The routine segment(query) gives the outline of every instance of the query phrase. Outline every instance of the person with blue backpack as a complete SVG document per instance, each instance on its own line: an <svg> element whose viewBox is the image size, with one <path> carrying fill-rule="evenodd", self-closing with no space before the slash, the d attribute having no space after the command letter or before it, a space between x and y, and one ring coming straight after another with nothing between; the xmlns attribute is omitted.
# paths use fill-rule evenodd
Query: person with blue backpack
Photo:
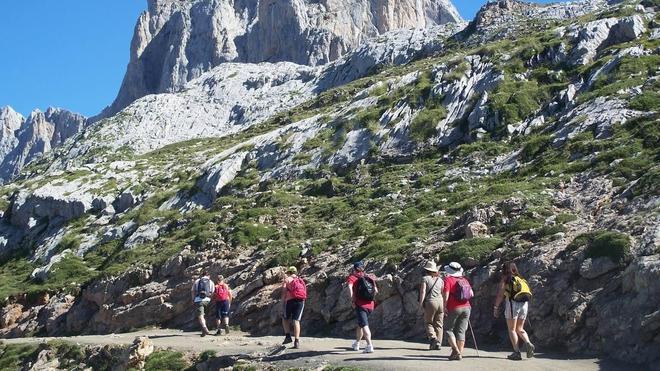
<svg viewBox="0 0 660 371"><path fill-rule="evenodd" d="M301 330L301 321L307 295L307 290L305 281L297 275L298 272L296 267L292 266L286 270L286 276L283 281L282 286L282 300L284 304L282 324L285 334L284 344L294 343L293 348L298 350L300 346L299 342ZM292 339L291 334L292 330L294 338Z"/></svg>
<svg viewBox="0 0 660 371"><path fill-rule="evenodd" d="M519 344L519 340L523 340L526 346L526 355L528 359L534 357L535 347L531 342L527 333L524 329L524 325L528 314L528 303L532 296L530 288L526 280L521 276L515 263L511 262L507 262L502 265L501 276L493 312L493 317L498 318L500 311L500 305L504 302L504 315L507 323L509 338L513 347L514 352L506 358L510 360L522 360Z"/></svg>
<svg viewBox="0 0 660 371"><path fill-rule="evenodd" d="M452 350L449 360L462 360L462 353L464 348L466 332L468 328L471 311L470 299L474 296L473 290L467 278L463 276L463 269L459 263L452 262L444 267L446 276L444 280L443 295L446 317L444 326L449 344Z"/></svg>
<svg viewBox="0 0 660 371"><path fill-rule="evenodd" d="M352 344L352 349L359 352L362 339L366 341L366 346L363 353L374 353L374 348L372 342L371 333L368 320L370 315L375 308L375 298L378 292L375 276L365 273L365 265L361 260L353 264L352 272L347 278L347 283L352 305L357 318L356 339Z"/></svg>
<svg viewBox="0 0 660 371"><path fill-rule="evenodd" d="M207 326L205 318L206 313L206 309L212 301L212 297L215 289L215 286L208 273L204 271L199 279L195 280L191 288L191 294L192 300L195 306L198 322L202 329L202 338L210 333Z"/></svg>

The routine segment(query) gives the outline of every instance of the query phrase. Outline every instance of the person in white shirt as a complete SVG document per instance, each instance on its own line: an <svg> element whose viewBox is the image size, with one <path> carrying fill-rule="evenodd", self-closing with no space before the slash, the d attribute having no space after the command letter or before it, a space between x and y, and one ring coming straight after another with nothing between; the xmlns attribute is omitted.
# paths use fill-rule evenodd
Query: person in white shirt
<svg viewBox="0 0 660 371"><path fill-rule="evenodd" d="M206 309L211 302L213 294L215 290L215 286L208 273L204 271L202 275L199 279L195 280L191 288L191 297L197 311L197 316L199 323L202 328L202 338L210 333L207 327L205 317Z"/></svg>

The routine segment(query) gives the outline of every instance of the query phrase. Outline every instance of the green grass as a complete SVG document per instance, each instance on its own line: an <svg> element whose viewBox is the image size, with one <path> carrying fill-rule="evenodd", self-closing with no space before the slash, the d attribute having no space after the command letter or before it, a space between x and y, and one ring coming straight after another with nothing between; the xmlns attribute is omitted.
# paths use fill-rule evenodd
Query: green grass
<svg viewBox="0 0 660 371"><path fill-rule="evenodd" d="M464 264L468 258L481 262L488 258L492 252L498 248L503 246L504 242L502 239L494 237L495 238L484 238L464 239L442 250L439 256L440 262L447 263L454 261Z"/></svg>
<svg viewBox="0 0 660 371"><path fill-rule="evenodd" d="M31 344L13 345L8 345L2 344L0 347L0 370L14 371L13 370L19 371L23 369L22 364L28 360L36 358L38 350L38 345Z"/></svg>
<svg viewBox="0 0 660 371"><path fill-rule="evenodd" d="M160 350L153 353L147 357L144 370L147 371L181 371L185 370L190 366L184 358L183 353L169 350Z"/></svg>
<svg viewBox="0 0 660 371"><path fill-rule="evenodd" d="M573 251L586 246L585 255L586 258L591 258L606 257L610 258L613 262L621 264L630 256L630 246L631 244L630 237L626 234L613 231L600 230L598 231L582 234L576 237L567 247L567 251Z"/></svg>
<svg viewBox="0 0 660 371"><path fill-rule="evenodd" d="M425 109L421 110L413 119L410 127L411 137L415 140L421 142L426 141L437 134L437 130L436 128L440 121L446 117L447 113L446 109L443 107L437 107L439 108Z"/></svg>

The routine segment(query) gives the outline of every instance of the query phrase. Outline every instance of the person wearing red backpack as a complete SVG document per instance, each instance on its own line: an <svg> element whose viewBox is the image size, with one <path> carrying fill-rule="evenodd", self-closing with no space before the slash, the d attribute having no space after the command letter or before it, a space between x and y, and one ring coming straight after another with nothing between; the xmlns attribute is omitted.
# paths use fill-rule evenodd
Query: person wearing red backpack
<svg viewBox="0 0 660 371"><path fill-rule="evenodd" d="M303 279L297 276L297 268L292 266L287 269L285 278L282 285L282 300L284 304L284 313L282 322L285 334L285 339L283 344L294 342L293 349L298 349L301 329L300 323L302 316L307 295L306 285ZM294 340L292 340L291 333L292 328L293 330Z"/></svg>
<svg viewBox="0 0 660 371"><path fill-rule="evenodd" d="M364 349L363 353L372 353L374 352L369 325L368 318L375 308L375 297L378 292L375 276L365 273L364 263L361 260L353 264L353 269L347 280L348 287L353 307L355 311L358 325L356 329L356 339L352 345L352 349L356 351L360 351L360 341L364 338L367 344L366 348Z"/></svg>
<svg viewBox="0 0 660 371"><path fill-rule="evenodd" d="M216 321L217 329L216 336L221 335L221 331L224 327L225 334L229 334L230 331L229 326L229 314L231 306L232 296L231 290L227 284L223 275L219 275L218 274L214 292L214 300L216 304Z"/></svg>
<svg viewBox="0 0 660 371"><path fill-rule="evenodd" d="M466 332L468 328L471 309L470 300L474 294L469 282L463 275L463 269L459 263L452 262L444 268L446 275L444 280L443 295L446 317L444 326L447 336L449 344L453 350L448 360L462 360L462 352L464 348Z"/></svg>

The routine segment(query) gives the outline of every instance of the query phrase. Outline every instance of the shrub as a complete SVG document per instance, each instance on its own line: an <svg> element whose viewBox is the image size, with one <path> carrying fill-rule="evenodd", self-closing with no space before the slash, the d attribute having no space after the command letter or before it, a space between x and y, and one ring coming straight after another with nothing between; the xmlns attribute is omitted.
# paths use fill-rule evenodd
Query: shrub
<svg viewBox="0 0 660 371"><path fill-rule="evenodd" d="M447 113L446 109L442 106L437 108L429 109L424 109L419 112L412 121L410 129L411 133L411 138L418 141L424 141L436 135L437 131L436 127L439 122L446 117Z"/></svg>
<svg viewBox="0 0 660 371"><path fill-rule="evenodd" d="M660 93L656 91L647 91L642 94L635 97L629 102L629 108L640 111L646 111L644 112L653 111L660 111Z"/></svg>
<svg viewBox="0 0 660 371"><path fill-rule="evenodd" d="M552 135L535 135L530 137L524 145L521 154L521 158L526 162L533 160L535 156L541 154L551 144L553 139Z"/></svg>
<svg viewBox="0 0 660 371"><path fill-rule="evenodd" d="M20 370L22 369L21 365L27 360L35 358L38 351L38 345L33 344L15 345L14 344L8 345L0 344L0 370Z"/></svg>
<svg viewBox="0 0 660 371"><path fill-rule="evenodd" d="M186 362L182 353L168 350L161 350L153 353L147 357L145 364L145 371L160 371L164 370L173 371L181 371L187 369L190 365Z"/></svg>
<svg viewBox="0 0 660 371"><path fill-rule="evenodd" d="M499 238L475 238L473 239L464 239L445 249L440 254L440 261L446 262L455 261L463 263L468 259L474 259L482 263L492 252L503 245L503 240Z"/></svg>
<svg viewBox="0 0 660 371"><path fill-rule="evenodd" d="M259 242L271 239L277 235L277 231L270 227L261 224L244 222L238 224L232 234L232 241L235 245L248 246L253 246L258 244Z"/></svg>
<svg viewBox="0 0 660 371"><path fill-rule="evenodd" d="M619 263L623 263L630 254L630 237L626 234L617 232L600 230L595 232L585 233L577 236L567 247L566 251L574 251L582 247L586 246L585 258L609 257L614 262Z"/></svg>
<svg viewBox="0 0 660 371"><path fill-rule="evenodd" d="M622 263L630 254L630 239L628 235L619 232L601 231L594 235L586 251L586 258L609 257L613 262Z"/></svg>

